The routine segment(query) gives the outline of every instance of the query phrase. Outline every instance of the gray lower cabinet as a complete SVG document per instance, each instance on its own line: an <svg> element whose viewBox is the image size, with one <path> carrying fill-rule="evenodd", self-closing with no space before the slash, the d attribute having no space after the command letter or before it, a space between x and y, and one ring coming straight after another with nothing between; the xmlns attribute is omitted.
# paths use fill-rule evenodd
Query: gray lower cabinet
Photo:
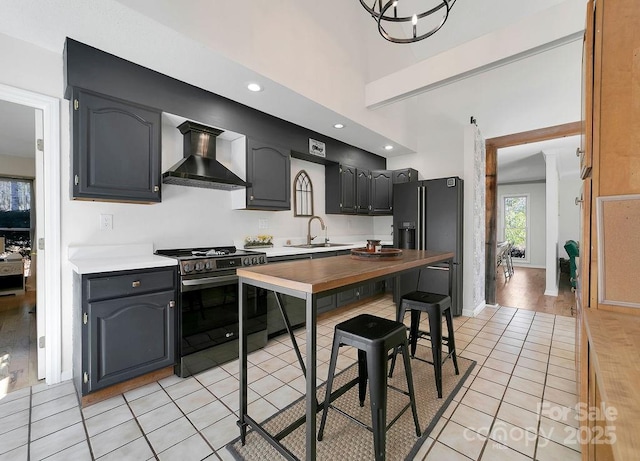
<svg viewBox="0 0 640 461"><path fill-rule="evenodd" d="M247 147L247 181L252 185L246 188L247 200L247 208L251 209L274 210L287 210L291 209L290 151L285 149L264 143L250 138Z"/></svg>
<svg viewBox="0 0 640 461"><path fill-rule="evenodd" d="M317 313L321 314L362 299L385 292L385 281L358 286L332 294L318 297L317 302ZM305 304L304 300L286 295L281 295L284 307L292 327L300 327L304 325L306 317ZM267 314L268 332L269 337L277 336L285 332L286 328L273 293L269 294L268 301L268 310ZM269 264L300 259L315 259L350 254L350 250L342 250L299 254L293 255L270 257L268 259Z"/></svg>
<svg viewBox="0 0 640 461"><path fill-rule="evenodd" d="M323 296L317 299L317 313L320 314L331 310L337 308L336 294L329 295Z"/></svg>
<svg viewBox="0 0 640 461"><path fill-rule="evenodd" d="M177 344L176 327L178 309L176 305L177 293L177 272L174 267L83 275L80 277L82 306L81 319L82 356L81 365L82 395L116 384L171 365L175 365Z"/></svg>
<svg viewBox="0 0 640 461"><path fill-rule="evenodd" d="M72 141L73 149L71 189L73 199L82 199L130 202L159 202L161 198L160 188L161 176L161 115L160 111L130 103L108 96L75 89L72 104Z"/></svg>
<svg viewBox="0 0 640 461"><path fill-rule="evenodd" d="M350 289L339 292L336 295L336 307L338 307L381 293L385 292L385 282L383 281L360 285Z"/></svg>
<svg viewBox="0 0 640 461"><path fill-rule="evenodd" d="M357 290L354 288L341 291L336 294L336 302L337 308L344 305L349 304L358 300Z"/></svg>

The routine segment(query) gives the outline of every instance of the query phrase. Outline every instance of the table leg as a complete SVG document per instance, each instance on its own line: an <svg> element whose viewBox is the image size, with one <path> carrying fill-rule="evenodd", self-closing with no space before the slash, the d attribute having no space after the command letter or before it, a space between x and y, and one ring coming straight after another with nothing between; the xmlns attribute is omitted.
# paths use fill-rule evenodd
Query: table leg
<svg viewBox="0 0 640 461"><path fill-rule="evenodd" d="M307 356L306 379L306 461L316 460L316 416L317 410L316 387L317 365L316 347L317 339L317 307L316 302L317 296L314 294L307 294L306 301L306 348Z"/></svg>
<svg viewBox="0 0 640 461"><path fill-rule="evenodd" d="M400 317L400 310L399 308L401 303L400 286L401 280L401 276L397 274L394 278L393 295L393 299L395 300L396 304L396 321L402 322L402 319L398 318Z"/></svg>
<svg viewBox="0 0 640 461"><path fill-rule="evenodd" d="M448 292L451 299L452 304L451 306L452 312L454 307L453 302L453 260L449 258L448 263L449 272L448 283ZM458 301L461 302L461 300Z"/></svg>
<svg viewBox="0 0 640 461"><path fill-rule="evenodd" d="M238 424L240 428L241 443L244 447L246 439L247 423L245 418L247 414L247 389L248 385L247 368L247 336L248 332L247 325L247 314L246 309L248 301L248 292L247 285L243 283L241 277L238 282L239 326L239 418Z"/></svg>

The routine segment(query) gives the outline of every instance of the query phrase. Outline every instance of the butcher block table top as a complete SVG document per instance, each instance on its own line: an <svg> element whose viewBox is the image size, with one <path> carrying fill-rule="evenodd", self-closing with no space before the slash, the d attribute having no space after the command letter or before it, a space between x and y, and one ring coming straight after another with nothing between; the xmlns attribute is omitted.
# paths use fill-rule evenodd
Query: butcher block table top
<svg viewBox="0 0 640 461"><path fill-rule="evenodd" d="M327 258L298 260L237 269L237 275L250 283L251 280L265 283L275 286L310 293L318 293L362 282L381 277L390 276L426 265L439 263L453 258L454 254L450 252L440 252L425 250L404 250L400 258L363 260L353 258L349 255Z"/></svg>

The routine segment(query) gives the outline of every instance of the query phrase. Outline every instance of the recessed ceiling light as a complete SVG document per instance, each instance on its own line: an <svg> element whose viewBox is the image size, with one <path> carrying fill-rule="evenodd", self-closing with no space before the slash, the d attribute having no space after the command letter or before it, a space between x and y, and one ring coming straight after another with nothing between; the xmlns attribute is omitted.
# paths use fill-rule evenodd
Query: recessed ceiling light
<svg viewBox="0 0 640 461"><path fill-rule="evenodd" d="M344 128L344 124L340 123L337 123L333 125L335 129L340 129Z"/></svg>
<svg viewBox="0 0 640 461"><path fill-rule="evenodd" d="M393 150L394 146L387 144L389 145L385 145L384 148L385 150L390 151L388 150Z"/></svg>
<svg viewBox="0 0 640 461"><path fill-rule="evenodd" d="M260 85L256 83L249 83L247 86L248 90L249 90L253 92L258 92L262 91L263 88Z"/></svg>

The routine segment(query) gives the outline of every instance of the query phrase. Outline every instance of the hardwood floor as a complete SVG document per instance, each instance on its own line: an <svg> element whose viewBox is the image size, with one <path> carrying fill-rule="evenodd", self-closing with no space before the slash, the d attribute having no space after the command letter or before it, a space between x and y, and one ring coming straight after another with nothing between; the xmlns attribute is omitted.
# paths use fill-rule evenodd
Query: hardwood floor
<svg viewBox="0 0 640 461"><path fill-rule="evenodd" d="M522 267L515 267L514 273L511 278L506 279L501 268L499 268L496 279L496 300L499 305L536 311L565 316L573 316L572 310L575 306L574 294L571 290L568 274L562 273L559 282L559 293L557 297L544 295L545 287L545 269L538 269Z"/></svg>
<svg viewBox="0 0 640 461"><path fill-rule="evenodd" d="M36 323L35 305L36 295L34 291L28 291L23 295L0 296L0 396L12 391L33 385L38 383L37 374Z"/></svg>

